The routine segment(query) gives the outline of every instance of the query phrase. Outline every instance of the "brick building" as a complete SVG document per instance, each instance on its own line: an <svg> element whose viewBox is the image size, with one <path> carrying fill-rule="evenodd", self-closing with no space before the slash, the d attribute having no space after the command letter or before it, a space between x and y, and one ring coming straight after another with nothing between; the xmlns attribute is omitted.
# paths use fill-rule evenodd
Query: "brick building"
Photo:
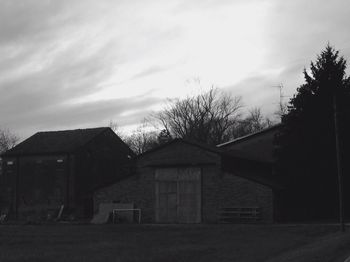
<svg viewBox="0 0 350 262"><path fill-rule="evenodd" d="M269 223L273 221L273 201L274 189L279 186L274 184L270 178L272 167L270 163L252 160L238 155L221 148L210 147L181 139L177 139L137 157L135 174L112 185L95 192L94 199L95 212L98 212L99 203L113 202L122 203L131 203L142 210L142 222L149 223L207 223L230 222L256 222Z"/></svg>
<svg viewBox="0 0 350 262"><path fill-rule="evenodd" d="M130 168L130 160L134 155L126 144L109 128L92 128L90 129L82 129L61 131L39 132L29 138L3 154L3 174L0 178L0 210L8 210L9 216L21 218L31 217L42 218L47 215L48 210L57 210L64 204L64 210L69 210L79 217L88 217L92 215L92 199L93 193L97 188L114 183L128 175Z"/></svg>

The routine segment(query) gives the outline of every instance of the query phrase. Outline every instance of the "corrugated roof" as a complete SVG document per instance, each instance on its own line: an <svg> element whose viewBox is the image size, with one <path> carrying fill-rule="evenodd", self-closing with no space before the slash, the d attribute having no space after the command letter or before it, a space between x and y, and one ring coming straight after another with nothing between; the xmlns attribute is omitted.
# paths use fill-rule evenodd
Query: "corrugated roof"
<svg viewBox="0 0 350 262"><path fill-rule="evenodd" d="M74 151L80 147L86 144L95 137L110 128L106 127L98 127L100 128L78 129L74 130L52 131L39 132L30 137L19 144L13 148L4 153L3 156L29 155L36 154L64 153L68 153Z"/></svg>

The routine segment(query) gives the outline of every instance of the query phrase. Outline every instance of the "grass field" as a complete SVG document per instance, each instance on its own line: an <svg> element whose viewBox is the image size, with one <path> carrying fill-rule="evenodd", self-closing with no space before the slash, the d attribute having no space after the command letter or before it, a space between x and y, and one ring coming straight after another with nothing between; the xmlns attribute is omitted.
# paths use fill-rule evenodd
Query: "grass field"
<svg viewBox="0 0 350 262"><path fill-rule="evenodd" d="M47 225L33 226L8 225L0 227L0 261L89 261L160 261L164 262L179 261L331 261L344 261L345 256L350 254L350 233L341 234L337 232L338 228L334 226L304 225L293 226L281 225L105 225L101 226L83 225Z"/></svg>

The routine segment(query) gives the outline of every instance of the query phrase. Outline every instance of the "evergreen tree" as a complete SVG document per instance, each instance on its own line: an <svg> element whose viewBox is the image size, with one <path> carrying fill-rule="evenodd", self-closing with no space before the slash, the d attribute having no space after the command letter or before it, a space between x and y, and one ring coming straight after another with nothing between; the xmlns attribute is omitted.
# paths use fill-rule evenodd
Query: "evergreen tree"
<svg viewBox="0 0 350 262"><path fill-rule="evenodd" d="M313 219L334 218L338 215L337 175L334 118L334 95L336 97L339 110L340 136L342 143L342 156L346 159L349 155L348 151L349 143L347 137L349 133L350 99L350 81L346 73L346 61L332 46L328 45L317 58L316 62L312 62L309 70L304 69L305 83L297 89L297 94L290 100L288 113L282 117L282 129L276 138L277 150L277 171L286 188L284 202L289 218L306 218ZM348 178L344 178L344 182L348 182Z"/></svg>

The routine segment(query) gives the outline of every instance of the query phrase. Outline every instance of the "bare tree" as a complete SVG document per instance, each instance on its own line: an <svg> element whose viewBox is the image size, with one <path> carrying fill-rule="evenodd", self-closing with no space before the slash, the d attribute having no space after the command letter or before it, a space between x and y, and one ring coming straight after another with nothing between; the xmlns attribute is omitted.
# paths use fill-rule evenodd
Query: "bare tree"
<svg viewBox="0 0 350 262"><path fill-rule="evenodd" d="M275 115L281 120L284 115L288 114L288 103L286 102L280 102L276 111L275 110Z"/></svg>
<svg viewBox="0 0 350 262"><path fill-rule="evenodd" d="M165 130L173 137L189 139L214 145L224 142L232 138L232 130L237 123L240 117L240 110L242 106L241 97L234 97L224 92L214 88L206 93L191 97L182 100L178 99L169 100L167 107L158 113L153 114L153 118L160 124L161 128Z"/></svg>
<svg viewBox="0 0 350 262"><path fill-rule="evenodd" d="M108 127L109 127L122 139L123 139L125 135L124 134L121 130L119 124L116 122L112 120L111 119L108 125Z"/></svg>
<svg viewBox="0 0 350 262"><path fill-rule="evenodd" d="M138 127L133 131L132 131L130 135L124 137L124 141L130 148L134 153L138 155L143 153L157 146L158 144L158 134L157 132L153 130L151 131L147 131L147 123L145 122Z"/></svg>
<svg viewBox="0 0 350 262"><path fill-rule="evenodd" d="M19 137L6 128L2 129L0 129L0 154L3 153L8 150L15 146L18 142L19 141Z"/></svg>
<svg viewBox="0 0 350 262"><path fill-rule="evenodd" d="M263 115L260 108L256 107L255 107L249 110L249 116L247 117L247 121L250 122L251 127L253 132L259 131L265 128L266 127L266 123Z"/></svg>
<svg viewBox="0 0 350 262"><path fill-rule="evenodd" d="M239 137L243 136L260 131L273 125L273 123L269 118L264 116L259 107L254 107L249 110L247 116L241 120L239 122L233 131L235 137Z"/></svg>

